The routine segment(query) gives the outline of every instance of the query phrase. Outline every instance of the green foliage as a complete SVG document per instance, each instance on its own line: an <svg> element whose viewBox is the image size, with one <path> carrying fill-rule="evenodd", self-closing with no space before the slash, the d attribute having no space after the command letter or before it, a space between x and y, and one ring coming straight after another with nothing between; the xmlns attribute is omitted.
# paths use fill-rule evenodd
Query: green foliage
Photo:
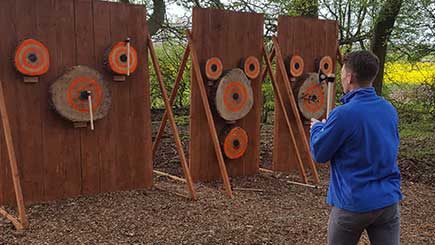
<svg viewBox="0 0 435 245"><path fill-rule="evenodd" d="M164 44L160 43L155 43L156 54L158 58L161 71L166 87L167 92L169 97L177 76L185 48L186 47L173 43L165 42ZM189 73L190 69L190 62L188 62L178 89L177 95L174 104L175 108L184 108L190 105L190 77ZM152 101L151 105L153 109L159 109L164 108L164 104L162 98L160 89L155 72L153 67L151 65L150 70L151 92Z"/></svg>

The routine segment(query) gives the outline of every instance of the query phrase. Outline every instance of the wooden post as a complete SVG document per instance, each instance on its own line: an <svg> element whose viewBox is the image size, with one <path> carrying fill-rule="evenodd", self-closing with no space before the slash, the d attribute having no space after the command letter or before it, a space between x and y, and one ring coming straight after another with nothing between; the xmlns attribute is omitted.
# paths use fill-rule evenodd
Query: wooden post
<svg viewBox="0 0 435 245"><path fill-rule="evenodd" d="M188 168L187 162L182 145L182 144L176 124L171 105L168 98L165 86L163 80L162 76L153 45L151 39L150 35L148 33L147 41L149 50L150 50L151 57L153 64L157 77L167 113L168 113L169 119L174 137L175 138L176 148L180 157L180 159L187 182L188 188L191 195L192 199L196 200L197 199L195 190L194 189L189 167Z"/></svg>
<svg viewBox="0 0 435 245"><path fill-rule="evenodd" d="M263 46L264 57L266 60L266 67L269 72L271 79L273 87L274 93L277 95L279 103L283 112L286 123L291 137L291 142L292 142L295 149L296 155L298 162L298 168L303 181L305 184L308 183L307 177L305 171L301 157L297 147L297 144L295 136L289 118L283 99L281 92L279 89L274 76L272 68L271 61L267 55L267 53L265 47ZM275 53L273 48L272 53L270 54Z"/></svg>
<svg viewBox="0 0 435 245"><path fill-rule="evenodd" d="M291 109L295 117L296 125L300 135L301 135L301 139L303 146L304 153L306 154L314 179L314 180L317 185L320 181L315 164L311 156L308 141L305 136L305 132L303 126L293 93L289 79L286 73L286 70L278 41L275 36L273 38L273 42L276 55L277 63L280 69L288 95L290 101Z"/></svg>
<svg viewBox="0 0 435 245"><path fill-rule="evenodd" d="M4 210L0 208L0 213L8 219L13 223L17 230L22 230L28 227L28 222L25 210L25 206L22 191L19 173L18 174L18 170L15 152L7 111L5 99L2 82L0 80L0 111L3 128L8 154L9 161L11 170L13 183L18 209L19 222L10 215Z"/></svg>
<svg viewBox="0 0 435 245"><path fill-rule="evenodd" d="M195 74L198 85L200 92L209 127L210 135L212 139L214 145L215 151L219 166L225 189L226 189L227 195L231 198L233 198L233 194L231 189L231 185L229 179L226 167L222 153L212 113L210 107L203 79L201 73L198 58L191 33L188 30L187 34L188 40L188 44L190 47L191 53L192 68Z"/></svg>
<svg viewBox="0 0 435 245"><path fill-rule="evenodd" d="M171 108L175 100L180 83L183 77L184 72L190 53L190 48L188 45L185 50L181 64L175 81L173 89L172 89L169 101ZM167 120L168 116L166 109L162 119L162 120L155 139L153 144L152 153L153 158L154 158L160 142L161 138L163 135Z"/></svg>

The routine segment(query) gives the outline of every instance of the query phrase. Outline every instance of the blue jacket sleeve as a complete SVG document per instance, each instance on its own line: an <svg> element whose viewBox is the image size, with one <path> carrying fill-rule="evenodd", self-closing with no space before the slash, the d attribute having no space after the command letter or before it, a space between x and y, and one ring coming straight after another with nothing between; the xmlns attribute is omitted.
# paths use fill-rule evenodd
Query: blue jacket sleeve
<svg viewBox="0 0 435 245"><path fill-rule="evenodd" d="M314 124L310 132L310 149L312 156L315 161L320 163L324 163L332 159L334 155L344 142L347 136L346 130L345 119L341 114L341 111L337 108L330 113L326 123L319 122Z"/></svg>

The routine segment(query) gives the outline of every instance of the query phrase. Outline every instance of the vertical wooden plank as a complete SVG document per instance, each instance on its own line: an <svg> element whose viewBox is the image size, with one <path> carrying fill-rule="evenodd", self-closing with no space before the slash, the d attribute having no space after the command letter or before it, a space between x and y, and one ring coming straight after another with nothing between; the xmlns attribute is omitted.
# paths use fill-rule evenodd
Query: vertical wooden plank
<svg viewBox="0 0 435 245"><path fill-rule="evenodd" d="M128 175L129 175L128 171L132 168L131 154L129 154L129 149L132 145L130 140L132 136L129 131L131 119L131 115L129 112L130 104L130 100L126 99L130 97L130 92L129 83L131 83L131 76L125 82L119 83L114 83L112 90L112 108L116 116L116 121L113 125L113 129L117 139L117 145L114 150L116 153L116 161L114 166L112 166L111 172L113 188L116 190L126 190L129 184ZM111 37L112 43L123 41L128 37L128 30L132 27L129 27L128 4L111 4Z"/></svg>
<svg viewBox="0 0 435 245"><path fill-rule="evenodd" d="M41 99L40 95L41 87L41 82L33 84L26 84L21 79L16 80L17 90L16 98L26 98L24 99L15 99L17 106L17 121L15 125L18 133L13 141L17 141L17 157L18 163L21 169L24 197L25 200L33 200L37 199L43 195L43 184L40 180L44 179L43 172L43 165L42 146L42 129L41 106ZM45 44L44 38L36 34L36 1L17 0L15 12L16 16L20 16L20 20L15 22L17 39L21 41L27 38L34 38ZM40 76L39 80L45 79L45 76Z"/></svg>
<svg viewBox="0 0 435 245"><path fill-rule="evenodd" d="M81 194L92 194L100 192L100 162L99 160L100 150L106 147L98 145L97 138L104 132L104 128L101 128L97 121L95 124L95 130L93 131L88 127L84 128L80 128L80 135L81 163L82 187ZM84 65L93 68L102 67L97 65L94 48L94 37L93 0L75 0L75 31L76 53L76 61L77 65Z"/></svg>
<svg viewBox="0 0 435 245"><path fill-rule="evenodd" d="M149 69L148 51L147 47L148 43L147 37L148 31L146 20L146 11L144 6L134 6L130 6L129 31L128 35L131 37L132 45L136 50L138 54L138 69L131 76L132 82L130 88L130 107L132 120L130 129L132 137L130 137L132 141L130 151L136 153L131 155L132 167L129 177L131 181L130 185L132 188L151 187L152 183L152 141L150 88Z"/></svg>
<svg viewBox="0 0 435 245"><path fill-rule="evenodd" d="M212 56L218 56L222 61L225 70L239 67L241 59L250 56L254 56L261 60L262 56L263 34L263 14L239 13L229 11L194 8L193 15L192 35L197 49L199 62L203 63ZM190 161L192 174L194 181L220 179L218 164L210 137L204 137L204 132L208 132L208 126L195 78L192 75L191 90L191 124ZM253 175L258 171L259 163L259 152L260 142L259 138L261 101L261 87L260 76L251 83L254 93L254 106L247 116L237 121L236 125L246 130L249 138L248 150L242 158L233 160L226 159L229 176ZM226 124L217 114L214 118L218 135Z"/></svg>
<svg viewBox="0 0 435 245"><path fill-rule="evenodd" d="M47 46L50 51L52 60L50 69L41 85L41 90L40 95L42 99L41 107L43 122L42 128L44 145L43 150L44 158L44 200L53 200L61 198L78 196L80 193L81 178L80 167L80 134L79 130L73 128L71 122L63 119L49 106L49 86L68 69L76 64L75 59L74 7L74 2L69 0L56 1L50 0L38 0L36 5L37 11L37 29L38 35L45 37Z"/></svg>
<svg viewBox="0 0 435 245"><path fill-rule="evenodd" d="M16 123L17 125L17 106L16 99L19 76L13 67L12 58L18 41L16 37L15 28L16 18L15 14L16 2L12 0L8 0L4 1L0 1L0 17L5 26L0 29L2 40L0 46L0 50L3 55L1 56L2 62L0 63L1 69L0 78L2 79L4 87L6 107L9 114L9 118L12 136L14 140L14 145L15 149L19 149L17 137L18 133ZM3 132L1 132L1 160L3 176L1 180L3 189L3 193L4 203L12 204L15 205L15 199L12 180L11 170L9 164L5 140L5 136ZM22 168L20 164L18 167L20 173L22 173Z"/></svg>
<svg viewBox="0 0 435 245"><path fill-rule="evenodd" d="M100 189L103 193L114 189L113 184L111 184L111 178L110 174L112 169L116 162L116 152L112 149L116 149L116 137L114 123L116 123L116 105L112 103L112 107L108 115L104 118L96 122L95 129L91 134L98 138L93 150L97 147L98 151L99 158L98 157L100 171L99 176L99 181ZM95 40L94 50L96 61L96 67L109 82L111 88L113 92L112 74L105 69L102 64L107 50L111 47L112 43L111 37L110 16L111 5L105 2L94 0L93 5L94 42Z"/></svg>

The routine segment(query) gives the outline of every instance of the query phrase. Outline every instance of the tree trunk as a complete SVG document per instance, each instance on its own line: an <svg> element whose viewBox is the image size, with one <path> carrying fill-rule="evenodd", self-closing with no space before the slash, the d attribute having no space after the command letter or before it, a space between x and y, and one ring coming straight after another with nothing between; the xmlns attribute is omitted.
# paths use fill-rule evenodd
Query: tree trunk
<svg viewBox="0 0 435 245"><path fill-rule="evenodd" d="M149 32L151 36L155 34L162 26L164 22L164 19L166 11L166 6L164 0L153 0L153 12L148 21L148 26ZM125 3L130 3L130 0L119 0L120 2Z"/></svg>
<svg viewBox="0 0 435 245"><path fill-rule="evenodd" d="M371 39L371 49L374 54L378 56L380 63L380 67L379 72L374 81L374 86L378 95L382 95L382 91L384 72L385 59L387 51L387 45L397 17L400 11L403 1L404 0L385 0L383 5L375 22L373 35Z"/></svg>

